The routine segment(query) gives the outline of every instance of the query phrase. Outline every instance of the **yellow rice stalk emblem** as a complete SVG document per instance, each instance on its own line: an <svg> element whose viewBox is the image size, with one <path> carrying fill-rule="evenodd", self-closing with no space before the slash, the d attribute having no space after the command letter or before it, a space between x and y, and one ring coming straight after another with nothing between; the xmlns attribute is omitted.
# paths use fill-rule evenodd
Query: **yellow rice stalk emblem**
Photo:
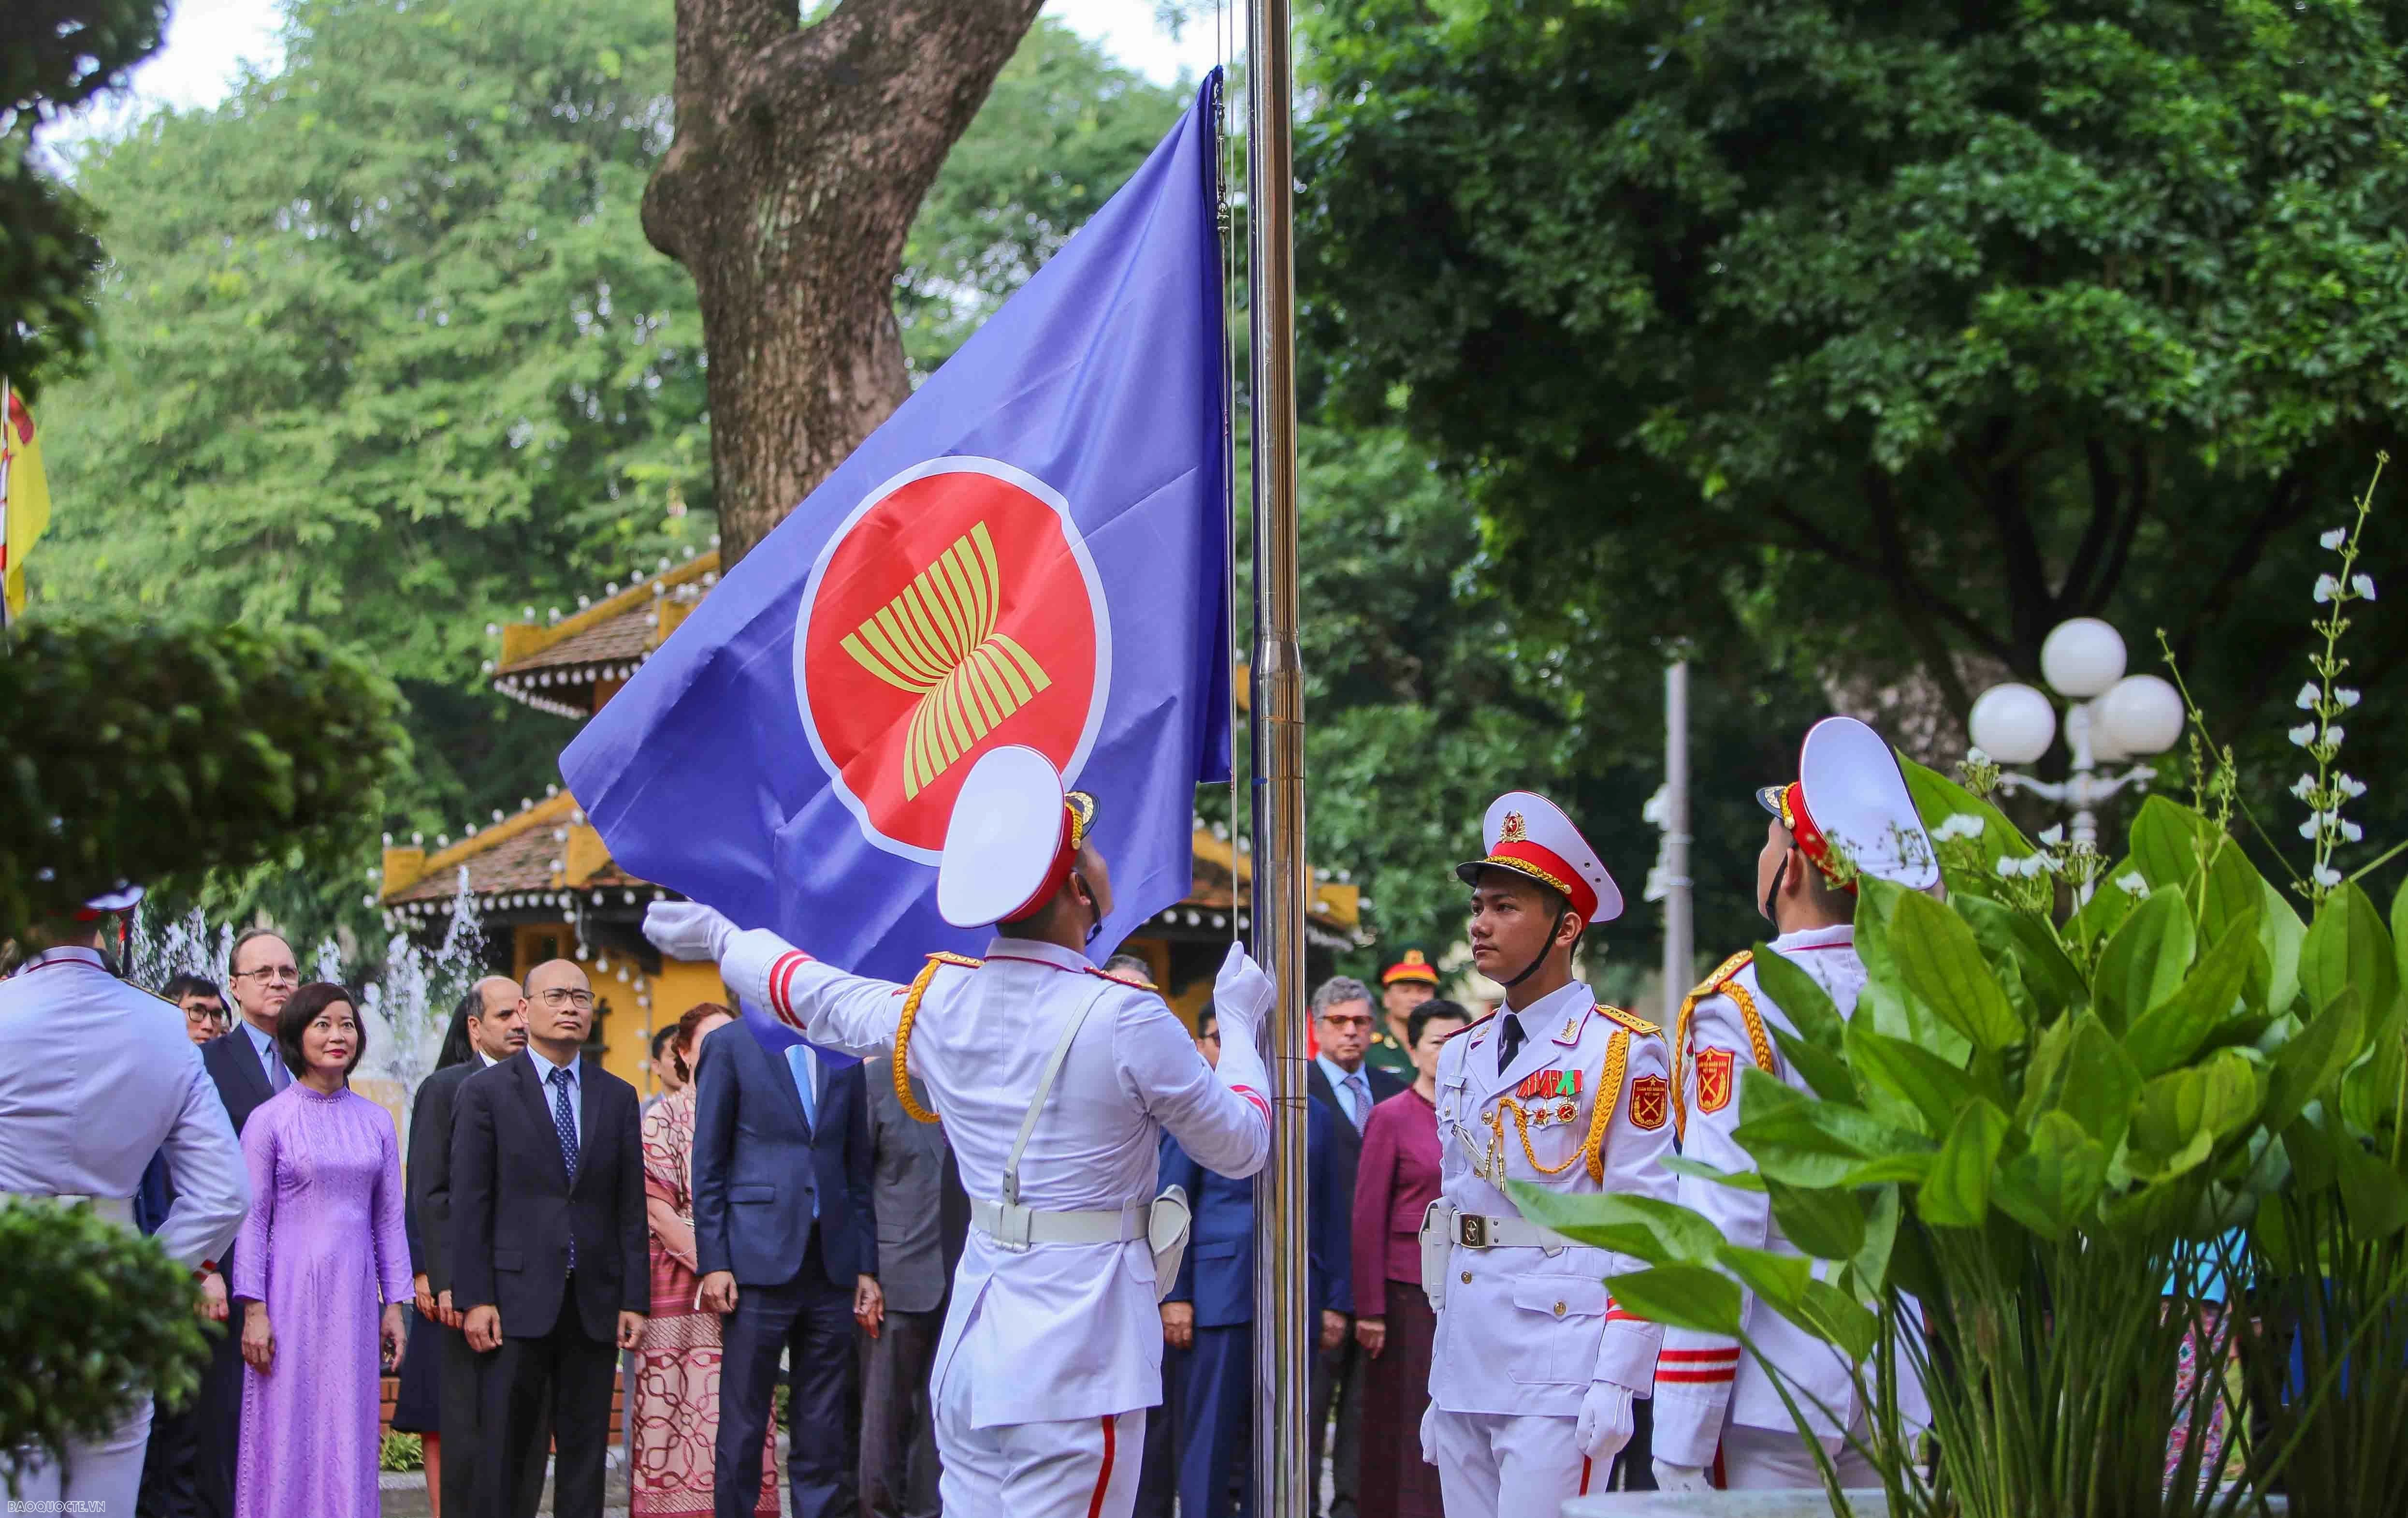
<svg viewBox="0 0 2408 1518"><path fill-rule="evenodd" d="M988 529L982 522L955 541L899 594L842 639L842 646L863 667L888 683L920 697L910 719L904 755L904 795L912 798L995 728L1053 682L1017 641L993 629L998 613L1000 577Z"/></svg>

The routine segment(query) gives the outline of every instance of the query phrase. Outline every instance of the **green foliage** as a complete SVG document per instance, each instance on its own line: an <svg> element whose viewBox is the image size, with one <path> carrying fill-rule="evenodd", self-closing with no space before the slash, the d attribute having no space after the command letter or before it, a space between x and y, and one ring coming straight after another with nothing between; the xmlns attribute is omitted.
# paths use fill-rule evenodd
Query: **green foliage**
<svg viewBox="0 0 2408 1518"><path fill-rule="evenodd" d="M121 1422L135 1398L154 1393L166 1403L180 1403L195 1391L209 1351L196 1315L197 1285L151 1241L96 1216L89 1207L0 1203L0 1466L13 1493L21 1471L9 1454L37 1448L57 1452L71 1440L100 1438Z"/></svg>
<svg viewBox="0 0 2408 1518"><path fill-rule="evenodd" d="M2040 640L2062 616L2105 614L2135 636L2165 626L2202 704L2234 724L2265 801L2291 776L2279 724L2315 643L2289 613L2323 565L2301 524L2345 494L2399 430L2408 250L2395 216L2408 160L2408 5L2342 0L1850 6L1802 0L1744 6L1328 0L1310 24L1313 109L1298 128L1305 340L1339 416L1402 426L1460 480L1525 628L1584 619L1624 651L1676 626L1710 659L1748 666L1786 658L1863 679L1914 676L1961 716L1985 666L2035 677ZM2408 749L2407 706L2369 702L2349 724L2359 774L2390 773ZM2399 667L2397 633L2364 662L2369 695ZM2408 795L2370 796L2385 833L2408 819Z"/></svg>
<svg viewBox="0 0 2408 1518"><path fill-rule="evenodd" d="M0 709L11 714L0 734L0 938L40 917L59 914L120 881L149 882L283 860L296 852L325 856L351 847L379 814L380 783L396 768L402 747L392 688L361 662L304 629L269 635L242 627L99 629L48 623L33 625L0 658Z"/></svg>
<svg viewBox="0 0 2408 1518"><path fill-rule="evenodd" d="M419 1435L396 1432L385 1432L380 1439L379 1470L389 1472L410 1472L424 1468L424 1443Z"/></svg>
<svg viewBox="0 0 2408 1518"><path fill-rule="evenodd" d="M93 207L31 163L36 133L59 112L73 110L120 82L125 70L158 50L167 13L166 0L15 0L0 17L0 372L29 395L37 394L48 371L79 357L91 338L90 284L101 263Z"/></svg>

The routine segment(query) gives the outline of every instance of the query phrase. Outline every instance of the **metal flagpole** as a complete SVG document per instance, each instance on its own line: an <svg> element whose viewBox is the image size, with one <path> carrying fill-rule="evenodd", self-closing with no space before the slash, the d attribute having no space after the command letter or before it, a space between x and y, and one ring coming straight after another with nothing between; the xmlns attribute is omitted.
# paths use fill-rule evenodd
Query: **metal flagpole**
<svg viewBox="0 0 2408 1518"><path fill-rule="evenodd" d="M1307 1322L1306 1044L1303 696L1298 638L1290 0L1251 0L1248 64L1251 388L1256 652L1252 667L1256 846L1254 858L1254 952L1280 988L1265 1053L1273 1088L1272 1153L1256 1182L1254 1460L1259 1511L1268 1518L1311 1518L1317 1471L1306 1427L1312 1346Z"/></svg>
<svg viewBox="0 0 2408 1518"><path fill-rule="evenodd" d="M5 582L8 560L8 483L15 449L10 413L11 385L7 377L0 375L0 631L4 631L12 623L13 618L8 609Z"/></svg>
<svg viewBox="0 0 2408 1518"><path fill-rule="evenodd" d="M1676 1026L1680 1004L1694 983L1692 895L1688 853L1690 841L1686 663L1675 662L1668 666L1666 684L1666 777L1662 866L1665 894L1665 934L1662 967L1665 1013L1662 1025L1669 1031Z"/></svg>

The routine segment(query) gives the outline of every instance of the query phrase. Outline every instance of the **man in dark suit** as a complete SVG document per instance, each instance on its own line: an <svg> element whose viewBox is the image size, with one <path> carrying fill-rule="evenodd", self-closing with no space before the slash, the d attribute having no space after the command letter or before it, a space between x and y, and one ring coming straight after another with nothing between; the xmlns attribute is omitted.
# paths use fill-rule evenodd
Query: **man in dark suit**
<svg viewBox="0 0 2408 1518"><path fill-rule="evenodd" d="M1160 1306L1170 1346L1189 1351L1183 1389L1183 1425L1175 1459L1180 1518L1251 1518L1256 1507L1249 1443L1254 1382L1253 1354L1254 1181L1230 1180L1199 1165L1166 1132L1162 1138L1159 1187L1180 1185L1191 1199L1192 1236L1174 1285ZM1308 1321L1318 1323L1325 1350L1351 1307L1349 1221L1333 1209L1332 1114L1316 1103L1308 1106ZM1210 1008L1199 1015L1199 1038L1212 1039L1217 1019Z"/></svg>
<svg viewBox="0 0 2408 1518"><path fill-rule="evenodd" d="M1309 1096L1330 1112L1331 1168L1335 1215L1350 1221L1364 1130L1372 1106L1406 1089L1403 1081L1366 1062L1376 1025L1371 992L1362 981L1339 976L1324 983L1312 998L1319 1053L1306 1067ZM1325 1343L1315 1359L1308 1412L1311 1446L1318 1454L1335 1415L1336 1431L1330 1444L1332 1477L1328 1518L1356 1518L1364 1377L1369 1359L1354 1339L1352 1316L1344 1316L1335 1346Z"/></svg>
<svg viewBox="0 0 2408 1518"><path fill-rule="evenodd" d="M252 928L239 937L232 948L229 977L238 1014L233 1029L202 1047L202 1058L238 1138L251 1112L291 1083L292 1076L277 1049L276 1030L279 1017L299 985L297 962L290 945L272 930ZM234 1476L237 1465L244 1370L238 1331L230 1330L212 1339L211 1360L191 1408L196 1425L194 1474L204 1510L214 1518L234 1518ZM235 1247L230 1245L220 1270L203 1281L205 1310L221 1322Z"/></svg>
<svg viewBox="0 0 2408 1518"><path fill-rule="evenodd" d="M451 1172L452 1125L458 1090L467 1078L523 1052L527 1042L522 987L506 976L492 976L475 982L463 998L472 1057L435 1071L421 1082L413 1102L407 1173L408 1223L420 1269L415 1282L421 1324L432 1330L427 1342L412 1344L412 1353L439 1354L438 1408L441 1502L448 1511L464 1516L475 1512L480 1444L479 1361L460 1329L462 1315L454 1304L454 1268ZM536 1490L521 1493L520 1508L531 1510L538 1500L543 1464L539 1458L531 1467Z"/></svg>
<svg viewBox="0 0 2408 1518"><path fill-rule="evenodd" d="M790 1493L795 1518L850 1518L856 1512L860 1413L854 1305L878 1294L866 1091L861 1065L800 1043L773 1056L747 1024L705 1039L695 1069L693 1202L701 1306L723 1316L723 1368L714 1470L714 1510L719 1518L748 1518L761 1493L763 1451L781 1353L789 1360Z"/></svg>
<svg viewBox="0 0 2408 1518"><path fill-rule="evenodd" d="M856 1303L856 1312L870 1336L864 1358L860 1461L863 1510L868 1518L931 1518L939 1511L938 1454L930 1399L930 1377L949 1300L952 1277L965 1244L969 1205L941 1124L918 1122L906 1111L895 1089L892 1056L880 1056L864 1063L878 1270L874 1289L882 1301ZM910 1079L913 1098L925 1110L929 1099L922 1081Z"/></svg>
<svg viewBox="0 0 2408 1518"><path fill-rule="evenodd" d="M617 1348L633 1348L641 1332L651 1293L638 1099L634 1088L582 1051L594 1016L594 997L582 969L557 959L534 967L524 985L528 1045L521 1053L465 1079L455 1096L449 1191L453 1237L452 1292L468 1345L481 1357L480 1408L487 1457L480 1461L475 1518L527 1518L528 1465L540 1460L546 1430L555 1455L553 1511L563 1518L600 1518Z"/></svg>

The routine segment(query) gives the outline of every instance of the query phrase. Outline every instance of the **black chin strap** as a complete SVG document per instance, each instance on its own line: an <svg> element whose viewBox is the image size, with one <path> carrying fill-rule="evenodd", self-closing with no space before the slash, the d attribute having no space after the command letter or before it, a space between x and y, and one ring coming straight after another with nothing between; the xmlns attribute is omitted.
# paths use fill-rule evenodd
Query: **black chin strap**
<svg viewBox="0 0 2408 1518"><path fill-rule="evenodd" d="M1091 913L1091 921L1082 942L1091 945L1100 934L1102 924L1102 916L1092 887L1079 871L1073 869L1070 876L1086 895Z"/></svg>
<svg viewBox="0 0 2408 1518"><path fill-rule="evenodd" d="M1778 924L1773 906L1784 883L1789 861L1796 851L1784 851L1782 863L1777 868L1775 878L1769 887L1760 907L1760 912L1767 922Z"/></svg>
<svg viewBox="0 0 2408 1518"><path fill-rule="evenodd" d="M1559 932L1566 918L1572 915L1569 909L1559 909L1541 952L1522 971L1511 979L1499 982L1504 989L1510 991L1535 974L1552 952L1554 937Z"/></svg>

